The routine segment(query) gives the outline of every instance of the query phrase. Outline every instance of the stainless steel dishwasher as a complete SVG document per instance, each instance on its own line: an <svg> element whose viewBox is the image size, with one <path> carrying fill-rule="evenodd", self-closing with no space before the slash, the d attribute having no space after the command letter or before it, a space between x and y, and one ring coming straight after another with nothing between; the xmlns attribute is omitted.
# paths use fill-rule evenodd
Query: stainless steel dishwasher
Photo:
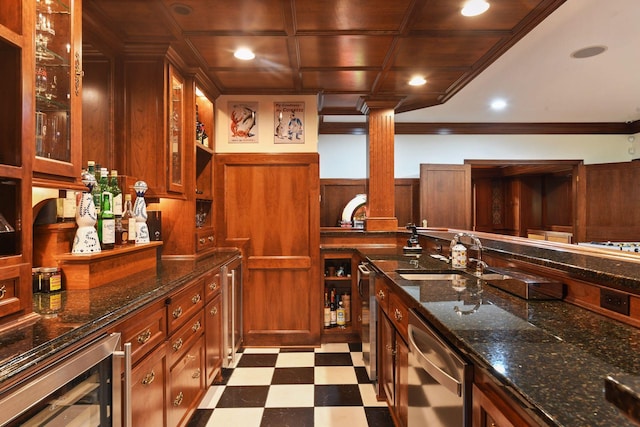
<svg viewBox="0 0 640 427"><path fill-rule="evenodd" d="M408 393L408 427L426 426L433 427L444 427L471 426L471 398L472 366L462 358L428 325L422 320L418 314L411 310L409 316L408 336L409 342Z"/></svg>
<svg viewBox="0 0 640 427"><path fill-rule="evenodd" d="M365 262L358 265L358 290L361 301L362 322L361 325L362 331L361 335L363 360L369 378L374 384L376 388L377 375L376 368L377 361L376 356L376 340L377 326L376 322L377 316L377 306L375 294L375 271L369 268L371 266Z"/></svg>

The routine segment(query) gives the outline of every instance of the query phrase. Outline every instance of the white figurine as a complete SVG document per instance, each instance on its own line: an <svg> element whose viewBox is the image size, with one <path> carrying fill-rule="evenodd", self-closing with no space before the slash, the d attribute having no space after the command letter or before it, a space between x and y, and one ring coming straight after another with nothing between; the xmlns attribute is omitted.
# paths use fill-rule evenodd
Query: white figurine
<svg viewBox="0 0 640 427"><path fill-rule="evenodd" d="M133 212L136 218L136 237L135 244L150 243L149 230L146 221L148 217L146 207L144 196L148 188L146 182L142 181L137 181L134 185L134 189L136 194L136 198L133 209Z"/></svg>
<svg viewBox="0 0 640 427"><path fill-rule="evenodd" d="M72 254L79 254L96 253L101 252L99 239L95 225L97 221L97 215L95 206L93 200L92 191L93 187L97 184L94 176L85 172L82 176L82 182L88 188L88 192L86 191L77 195L76 218L76 222L78 226L75 236L72 248Z"/></svg>

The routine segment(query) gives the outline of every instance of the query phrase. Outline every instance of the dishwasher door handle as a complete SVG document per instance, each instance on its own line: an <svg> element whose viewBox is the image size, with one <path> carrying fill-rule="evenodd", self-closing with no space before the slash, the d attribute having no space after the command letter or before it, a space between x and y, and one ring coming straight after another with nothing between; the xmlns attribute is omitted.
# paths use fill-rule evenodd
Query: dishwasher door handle
<svg viewBox="0 0 640 427"><path fill-rule="evenodd" d="M452 365L457 364L456 360L451 351L436 337L412 324L408 324L408 330L409 346L421 367L439 383L450 391L458 396L462 396L462 392L463 386L462 381L455 378L441 368L435 361L430 359L418 346L416 342L416 335L420 335L420 341L427 342L431 350L443 364ZM453 370L458 370L453 366L449 366Z"/></svg>

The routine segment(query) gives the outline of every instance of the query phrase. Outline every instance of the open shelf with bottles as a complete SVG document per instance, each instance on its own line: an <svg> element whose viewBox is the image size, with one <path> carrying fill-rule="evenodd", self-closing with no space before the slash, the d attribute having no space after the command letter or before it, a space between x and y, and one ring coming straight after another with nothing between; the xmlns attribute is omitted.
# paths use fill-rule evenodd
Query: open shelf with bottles
<svg viewBox="0 0 640 427"><path fill-rule="evenodd" d="M334 304L337 312L340 300L345 311L345 325L331 324L327 327L325 321L323 327L323 342L357 342L360 338L357 316L359 316L357 290L352 257L351 252L337 252L333 253L324 253L322 258L323 274L323 302L326 294L326 302L331 308ZM323 304L323 320L325 317L325 304ZM328 317L334 317L331 312Z"/></svg>

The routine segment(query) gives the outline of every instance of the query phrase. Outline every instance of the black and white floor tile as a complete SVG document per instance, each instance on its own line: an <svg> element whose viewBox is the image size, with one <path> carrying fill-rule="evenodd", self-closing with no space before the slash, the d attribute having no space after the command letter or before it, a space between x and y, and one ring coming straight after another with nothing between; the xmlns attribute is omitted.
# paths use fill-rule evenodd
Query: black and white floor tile
<svg viewBox="0 0 640 427"><path fill-rule="evenodd" d="M221 382L210 387L187 426L192 427L393 427L393 423L387 404L376 399L374 388L368 378L362 359L361 344L323 344L320 348L312 349L245 348L233 369L224 369Z"/></svg>

